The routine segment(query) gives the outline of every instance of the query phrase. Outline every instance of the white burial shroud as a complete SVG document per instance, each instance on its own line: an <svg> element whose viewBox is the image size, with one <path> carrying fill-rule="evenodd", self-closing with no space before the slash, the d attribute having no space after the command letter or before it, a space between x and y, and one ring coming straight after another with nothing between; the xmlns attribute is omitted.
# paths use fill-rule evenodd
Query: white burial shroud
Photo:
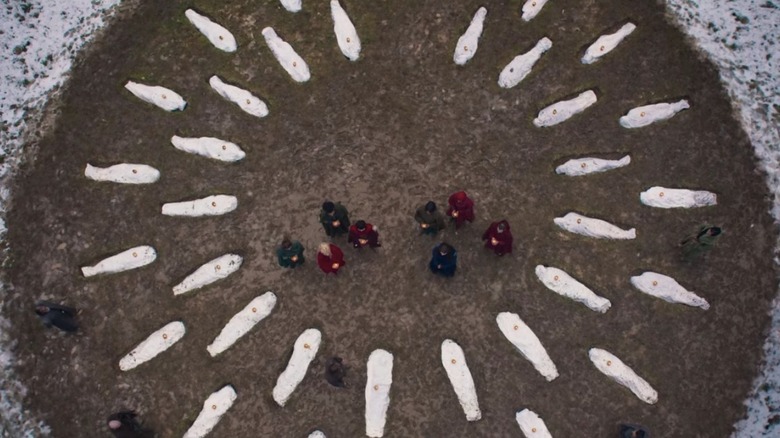
<svg viewBox="0 0 780 438"><path fill-rule="evenodd" d="M326 438L326 436L322 431L316 430L315 431L309 434L308 437L309 438Z"/></svg>
<svg viewBox="0 0 780 438"><path fill-rule="evenodd" d="M459 345L450 339L445 339L441 345L441 360L450 381L467 418L467 421L476 421L481 419L481 412L479 406L475 385L470 371L467 365L463 351Z"/></svg>
<svg viewBox="0 0 780 438"><path fill-rule="evenodd" d="M522 8L522 19L527 22L534 18L541 10L548 0L527 0L524 4Z"/></svg>
<svg viewBox="0 0 780 438"><path fill-rule="evenodd" d="M217 160L227 162L233 162L238 161L244 158L246 154L238 145L218 138L210 137L188 138L176 136L171 137L171 144L177 149L190 153Z"/></svg>
<svg viewBox="0 0 780 438"><path fill-rule="evenodd" d="M479 39L483 30L483 25L487 12L486 7L480 7L477 11L464 34L458 39L452 60L458 65L464 65L476 54Z"/></svg>
<svg viewBox="0 0 780 438"><path fill-rule="evenodd" d="M195 200L171 203L167 203L163 205L161 211L163 215L172 216L186 216L190 217L209 216L213 216L225 214L236 209L238 204L237 197L229 195L215 195Z"/></svg>
<svg viewBox="0 0 780 438"><path fill-rule="evenodd" d="M278 378L276 385L273 390L273 398L280 406L284 406L298 385L304 379L310 363L315 357L321 342L321 331L312 328L304 331L297 339L294 345L293 353L286 368Z"/></svg>
<svg viewBox="0 0 780 438"><path fill-rule="evenodd" d="M676 189L656 186L640 193L640 201L647 206L667 209L672 208L695 208L709 206L717 205L717 194L707 191L696 191L685 189Z"/></svg>
<svg viewBox="0 0 780 438"><path fill-rule="evenodd" d="M501 331L504 335L527 360L531 362L535 369L546 378L547 381L551 381L558 377L559 374L556 367L538 338L528 325L523 322L517 314L508 312L502 312L497 316L496 321Z"/></svg>
<svg viewBox="0 0 780 438"><path fill-rule="evenodd" d="M93 266L85 266L81 268L82 272L85 277L89 277L101 274L108 274L121 272L141 267L152 263L156 258L157 254L153 247L144 245L131 248L102 260Z"/></svg>
<svg viewBox="0 0 780 438"><path fill-rule="evenodd" d="M536 62L540 59L543 54L552 47L552 41L545 37L538 41L534 47L529 51L523 54L517 56L508 64L503 69L499 76L498 85L504 88L512 88L521 82L531 71Z"/></svg>
<svg viewBox="0 0 780 438"><path fill-rule="evenodd" d="M300 11L302 7L302 0L280 0L281 3L286 10L294 13Z"/></svg>
<svg viewBox="0 0 780 438"><path fill-rule="evenodd" d="M183 110L186 106L186 101L178 94L170 89L159 86L151 86L129 81L124 87L140 99L167 111Z"/></svg>
<svg viewBox="0 0 780 438"><path fill-rule="evenodd" d="M215 75L210 78L209 83L214 90L224 98L238 105L240 109L249 114L261 118L267 116L269 112L266 103L248 91L243 89L223 82L218 76Z"/></svg>
<svg viewBox="0 0 780 438"><path fill-rule="evenodd" d="M235 52L237 49L236 41L232 33L222 26L212 21L208 18L199 14L191 9L187 9L184 14L192 24L218 49L227 52Z"/></svg>
<svg viewBox="0 0 780 438"><path fill-rule="evenodd" d="M387 411L390 402L390 398L389 394L392 382L393 355L385 350L378 349L373 351L369 357L367 364L367 379L365 391L366 407L365 413L366 429L366 435L373 438L383 437Z"/></svg>
<svg viewBox="0 0 780 438"><path fill-rule="evenodd" d="M344 9L343 9L338 0L331 0L331 13L334 24L334 31L338 45L343 55L352 61L356 61L359 57L361 49L361 43L355 27Z"/></svg>
<svg viewBox="0 0 780 438"><path fill-rule="evenodd" d="M225 351L249 331L257 324L269 315L275 306L278 297L271 291L255 298L243 309L231 318L211 344L207 346L207 350L210 354L213 357Z"/></svg>
<svg viewBox="0 0 780 438"><path fill-rule="evenodd" d="M552 437L543 420L534 412L527 409L525 409L516 413L516 420L526 438L552 438Z"/></svg>
<svg viewBox="0 0 780 438"><path fill-rule="evenodd" d="M691 108L687 100L681 100L673 103L662 103L642 106L632 109L624 116L619 119L621 126L628 128L638 128L646 126L659 121L669 119L682 110Z"/></svg>
<svg viewBox="0 0 780 438"><path fill-rule="evenodd" d="M179 321L175 321L166 325L153 333L140 343L129 353L120 360L119 366L122 371L127 371L132 369L143 363L152 359L169 348L181 339L186 332L184 324Z"/></svg>
<svg viewBox="0 0 780 438"><path fill-rule="evenodd" d="M631 277L630 282L640 291L668 302L673 303L679 303L694 307L698 307L705 310L709 309L710 305L705 299L686 289L680 285L677 281L670 277L660 274L652 272L644 272L642 275Z"/></svg>
<svg viewBox="0 0 780 438"><path fill-rule="evenodd" d="M600 296L562 270L554 267L545 267L541 265L536 265L535 272L540 281L550 290L575 301L582 303L592 310L602 313L606 313L611 306L611 302L607 299Z"/></svg>
<svg viewBox="0 0 780 438"><path fill-rule="evenodd" d="M618 383L628 388L641 400L649 404L653 404L657 402L658 398L657 392L651 387L649 383L639 376L629 367L618 358L604 349L592 348L589 351L589 357L597 369Z"/></svg>
<svg viewBox="0 0 780 438"><path fill-rule="evenodd" d="M104 168L100 168L87 164L85 171L85 176L91 180L128 184L147 184L156 182L160 176L159 170L147 165L141 164L123 163Z"/></svg>
<svg viewBox="0 0 780 438"><path fill-rule="evenodd" d="M553 104L541 110L533 121L533 124L538 127L546 127L555 125L563 122L575 115L583 111L592 105L597 102L597 96L591 89L582 93L573 99L560 101Z"/></svg>
<svg viewBox="0 0 780 438"><path fill-rule="evenodd" d="M636 239L636 232L635 228L624 230L608 222L598 219L586 217L573 212L571 212L562 217L554 218L554 223L564 230L577 234L595 238L622 240Z"/></svg>
<svg viewBox="0 0 780 438"><path fill-rule="evenodd" d="M237 271L240 267L243 260L241 256L233 254L225 254L206 263L198 268L181 282L173 288L174 295L178 295L200 288L224 278Z"/></svg>
<svg viewBox="0 0 780 438"><path fill-rule="evenodd" d="M281 39L272 27L267 27L262 30L262 35L264 36L266 43L279 63L296 82L305 82L309 80L311 76L308 66L301 56L297 54L290 44Z"/></svg>
<svg viewBox="0 0 780 438"><path fill-rule="evenodd" d="M622 26L617 32L600 36L591 46L589 46L581 60L582 64L590 64L595 62L608 53L617 47L620 42L633 32L637 28L634 24L629 22Z"/></svg>
<svg viewBox="0 0 780 438"><path fill-rule="evenodd" d="M237 397L235 390L231 385L227 385L218 391L213 393L205 400L202 410L192 425L183 436L183 438L201 438L207 435L217 424L221 418L233 404Z"/></svg>
<svg viewBox="0 0 780 438"><path fill-rule="evenodd" d="M580 176L590 174L603 172L626 166L631 163L630 156L627 155L618 160L607 160L598 158L590 157L578 159L572 159L554 169L556 173L571 176Z"/></svg>

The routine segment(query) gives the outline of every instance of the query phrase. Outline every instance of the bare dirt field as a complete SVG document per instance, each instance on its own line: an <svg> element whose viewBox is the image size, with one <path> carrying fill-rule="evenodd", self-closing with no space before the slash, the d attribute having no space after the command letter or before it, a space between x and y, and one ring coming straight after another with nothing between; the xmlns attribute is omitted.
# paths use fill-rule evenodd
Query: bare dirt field
<svg viewBox="0 0 780 438"><path fill-rule="evenodd" d="M239 398L210 435L216 437L302 437L317 428L334 437L364 435L365 362L373 349L384 348L395 355L386 437L467 437L522 436L513 415L524 407L539 413L555 437L610 437L623 421L645 424L658 437L725 437L744 412L742 404L761 360L760 347L769 323L768 306L777 288L771 257L774 238L765 183L712 65L702 60L654 2L553 0L530 23L520 20L522 1L487 2L488 15L477 55L463 68L452 63L453 47L481 3L476 1L343 1L362 39L363 50L357 63L346 60L336 46L328 2L305 0L303 11L291 15L275 1L143 1L122 14L75 70L54 127L35 148L17 183L9 224L11 296L7 311L12 321L21 378L30 389L26 405L51 425L55 437L106 437L105 418L118 408L135 408L160 437L181 436L196 417L208 395L230 382ZM322 200L343 201L353 216L379 225L384 246L375 252L355 252L339 239L349 263L337 277L325 277L313 263L317 244L326 238L316 219ZM477 219L456 234L451 228L436 240L418 235L412 216L415 208L431 198L443 206L449 193L465 189L475 201ZM311 326L323 332L323 344L308 374L284 409L275 404L270 394L299 334ZM535 331L559 369L560 377L549 383L504 339L494 319L502 311L516 312ZM441 365L440 343L449 337L461 344L475 381L484 418L468 424ZM269 289L280 298L272 314L224 354L212 359L205 348L235 312ZM606 348L631 366L659 391L659 403L649 406L596 370L586 354L591 347ZM712 303L709 311L667 303L634 290L628 279L646 269L671 276ZM562 268L613 303L603 315L547 290L533 273L537 264ZM178 345L129 373L118 370L118 360L149 334L172 320L183 320L188 331ZM639 193L654 185L716 191L718 206L691 210L652 209L639 203ZM560 231L552 222L571 210L638 230L632 241L594 240ZM230 251L245 257L238 273L196 292L174 297L171 288L201 264ZM154 246L160 256L146 268L85 280L78 268L142 243ZM173 149L171 135L220 137L243 146L248 156L236 164L220 163ZM162 171L157 184L131 187L85 179L85 164L105 165L144 162ZM161 204L214 194L237 195L238 210L216 218L173 218L160 215ZM637 130L622 129L617 119L634 106L688 97L693 107L668 121ZM539 130L530 122L541 108L589 89L597 91L599 103L561 125ZM308 61L313 77L307 84L294 83L272 56L260 33L270 25ZM81 332L70 337L42 328L31 308L42 297L81 308ZM554 45L519 86L506 91L495 84L502 67L547 35ZM704 222L722 225L726 235L704 261L682 264L677 243ZM207 79L214 74L267 100L271 114L262 120L244 113L211 90ZM553 169L570 158L591 155L614 158L631 154L629 167L580 179L556 175ZM122 87L127 80L167 86L189 101L183 113L168 113L138 100ZM234 55L217 51L184 17L191 6L233 31L240 46ZM638 29L613 52L592 66L579 63L585 47L630 19ZM514 254L499 259L483 249L479 238L490 221L508 219L517 241ZM435 278L425 267L433 245L444 237L459 250L459 269L453 279ZM303 268L285 272L275 264L274 249L285 232L303 241L309 261ZM332 389L321 376L325 360L336 353L351 365L347 389Z"/></svg>

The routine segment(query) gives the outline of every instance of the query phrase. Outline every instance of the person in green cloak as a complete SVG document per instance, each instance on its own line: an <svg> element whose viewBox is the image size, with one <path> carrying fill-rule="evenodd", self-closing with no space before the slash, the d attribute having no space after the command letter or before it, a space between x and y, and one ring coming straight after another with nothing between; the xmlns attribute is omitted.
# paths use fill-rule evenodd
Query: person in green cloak
<svg viewBox="0 0 780 438"><path fill-rule="evenodd" d="M703 225L696 234L691 235L681 242L682 254L683 260L690 262L700 257L710 250L715 244L722 234L722 229L716 226Z"/></svg>
<svg viewBox="0 0 780 438"><path fill-rule="evenodd" d="M298 240L293 242L287 237L285 237L277 251L278 262L281 267L288 268L294 268L304 263L305 259L303 254L304 248Z"/></svg>

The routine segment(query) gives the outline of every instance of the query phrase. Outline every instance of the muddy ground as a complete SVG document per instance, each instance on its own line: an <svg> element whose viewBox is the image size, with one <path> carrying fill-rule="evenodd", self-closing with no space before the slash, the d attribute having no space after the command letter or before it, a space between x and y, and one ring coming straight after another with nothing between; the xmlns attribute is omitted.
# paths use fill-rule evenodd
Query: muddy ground
<svg viewBox="0 0 780 438"><path fill-rule="evenodd" d="M770 321L766 310L777 288L770 254L775 241L765 183L712 65L702 60L653 2L555 0L528 24L520 19L521 1L491 2L478 54L465 68L453 65L451 51L481 2L345 1L364 45L360 60L352 64L337 51L327 2L304 1L304 11L292 15L274 1L197 1L145 2L119 16L100 43L79 64L64 96L57 124L36 147L20 177L9 222L12 286L7 309L18 341L19 374L30 389L26 405L50 423L55 437L106 437L105 418L118 408L135 408L160 437L180 436L196 417L206 396L230 382L239 396L211 437L301 437L318 427L332 437L364 435L365 361L372 350L383 347L396 356L386 435L399 437L522 436L513 414L526 407L542 415L554 437L612 437L621 421L643 423L658 437L724 437L743 414L743 403L761 359L760 348ZM476 202L477 222L440 236L458 247L461 262L455 279L436 278L425 269L431 247L439 240L418 236L411 216L415 208L431 198L443 205L451 192L465 189ZM313 262L316 245L325 238L316 216L324 198L342 201L356 218L379 225L384 246L374 253L346 251L348 265L338 277L325 277ZM514 311L532 327L559 368L560 377L549 384L501 335L494 318L501 311ZM315 362L285 408L276 406L270 394L299 334L310 326L322 330L323 342ZM440 362L440 343L450 337L462 346L476 383L483 419L467 423ZM228 351L212 359L205 348L233 314L268 289L280 297L275 311ZM613 302L612 309L601 315L545 289L533 272L538 263L562 268ZM623 359L659 391L659 403L650 406L594 369L587 356L590 347L605 348ZM708 311L667 303L635 291L628 279L646 269L668 274L712 303ZM118 370L118 360L151 332L173 320L185 321L187 336L160 357L127 373ZM720 197L717 207L689 210L657 210L639 204L639 192L655 185L713 190ZM637 229L637 240L608 242L565 233L551 221L571 210ZM227 280L176 298L170 289L199 265L229 251L244 255L244 266ZM78 268L141 243L154 245L160 257L147 268L86 280ZM122 162L148 163L163 172L158 184L134 187L88 181L83 174L86 164L107 165ZM248 152L245 160L231 165L176 151L168 140L173 135L219 137L238 143ZM239 209L220 218L173 218L160 215L160 204L223 193L239 196ZM631 107L686 96L693 107L668 122L628 131L616 122ZM270 24L308 61L313 77L307 84L294 83L274 60L259 31ZM542 106L592 88L599 103L562 125L540 130L530 122ZM31 307L41 297L80 307L81 333L70 337L42 328ZM506 91L495 84L503 65L547 35L555 44L521 85ZM703 222L723 225L726 235L705 261L681 264L676 243ZM220 98L207 84L212 73L252 91L269 102L270 116L258 120ZM593 154L611 159L630 153L633 162L627 168L583 178L558 177L552 170L569 158ZM138 100L122 88L127 79L170 87L189 101L186 111L170 114ZM183 16L191 6L232 30L240 46L234 55L217 51ZM614 52L592 66L578 62L586 45L630 19L639 28ZM479 237L490 221L503 218L513 224L515 253L500 259L482 249ZM301 269L286 272L275 265L274 249L284 232L304 242L310 262ZM325 359L336 353L351 364L347 390L332 389L321 376Z"/></svg>

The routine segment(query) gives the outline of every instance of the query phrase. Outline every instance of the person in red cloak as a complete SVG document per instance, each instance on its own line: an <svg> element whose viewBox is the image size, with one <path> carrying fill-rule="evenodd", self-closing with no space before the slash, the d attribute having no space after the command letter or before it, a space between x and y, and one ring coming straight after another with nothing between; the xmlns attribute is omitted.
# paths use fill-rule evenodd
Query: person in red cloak
<svg viewBox="0 0 780 438"><path fill-rule="evenodd" d="M365 246L372 248L380 247L381 246L378 240L378 230L373 225L362 220L360 220L350 227L348 237L348 242L352 244L354 248L361 248Z"/></svg>
<svg viewBox="0 0 780 438"><path fill-rule="evenodd" d="M448 201L449 207L446 214L451 217L455 222L456 231L465 221L474 222L474 203L467 195L464 191L460 191L451 195Z"/></svg>
<svg viewBox="0 0 780 438"><path fill-rule="evenodd" d="M332 273L337 274L340 269L346 264L344 258L342 250L335 245L327 243L320 243L319 250L317 256L317 261L318 265L323 272L327 274Z"/></svg>
<svg viewBox="0 0 780 438"><path fill-rule="evenodd" d="M505 220L501 220L500 222L492 222L481 238L485 241L485 247L494 251L495 254L499 256L512 252L512 245L513 239L508 222Z"/></svg>

